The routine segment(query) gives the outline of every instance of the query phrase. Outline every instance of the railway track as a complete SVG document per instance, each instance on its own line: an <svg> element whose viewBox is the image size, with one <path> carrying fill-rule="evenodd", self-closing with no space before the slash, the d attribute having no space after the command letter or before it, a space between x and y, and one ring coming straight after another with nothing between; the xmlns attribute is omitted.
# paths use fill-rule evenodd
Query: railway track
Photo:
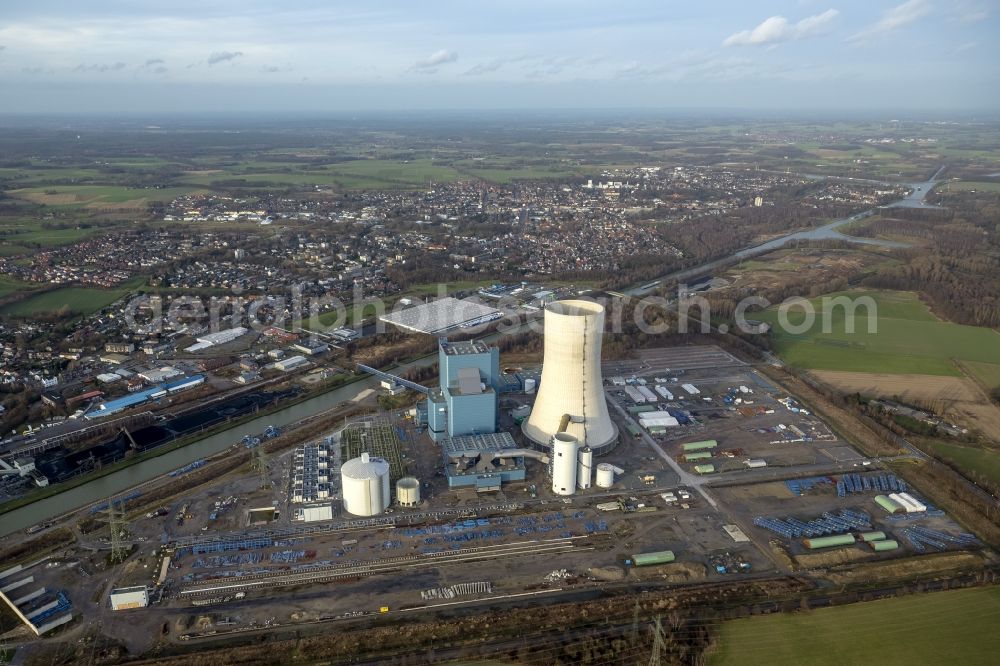
<svg viewBox="0 0 1000 666"><path fill-rule="evenodd" d="M306 584L315 584L347 579L354 579L402 570L462 564L498 558L543 554L555 554L588 547L577 543L581 540L590 540L589 536L576 536L544 540L536 540L489 546L482 546L442 552L401 556L376 560L366 564L341 564L301 571L279 571L253 574L214 581L184 586L179 593L182 597L195 597L203 595Z"/></svg>

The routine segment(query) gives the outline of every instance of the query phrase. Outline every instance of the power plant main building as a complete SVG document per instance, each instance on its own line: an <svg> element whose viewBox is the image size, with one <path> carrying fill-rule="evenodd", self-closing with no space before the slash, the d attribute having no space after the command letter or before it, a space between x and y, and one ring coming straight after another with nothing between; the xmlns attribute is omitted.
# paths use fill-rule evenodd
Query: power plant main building
<svg viewBox="0 0 1000 666"><path fill-rule="evenodd" d="M521 428L527 438L547 450L551 450L557 433L566 433L574 438L581 449L587 448L597 456L612 448L617 441L618 431L608 412L601 371L601 351L605 314L603 306L595 302L580 300L564 300L549 303L544 310L544 357L539 391L532 412Z"/></svg>

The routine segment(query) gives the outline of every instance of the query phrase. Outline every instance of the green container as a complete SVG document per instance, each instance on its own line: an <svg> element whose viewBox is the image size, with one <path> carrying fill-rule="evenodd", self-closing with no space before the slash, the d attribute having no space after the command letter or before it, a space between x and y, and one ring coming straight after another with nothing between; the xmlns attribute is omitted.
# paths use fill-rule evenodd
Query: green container
<svg viewBox="0 0 1000 666"><path fill-rule="evenodd" d="M716 440L706 440L682 444L682 451L696 451L716 448L718 444Z"/></svg>
<svg viewBox="0 0 1000 666"><path fill-rule="evenodd" d="M675 555L671 550L636 554L632 558L634 566L645 566L669 563L675 561Z"/></svg>
<svg viewBox="0 0 1000 666"><path fill-rule="evenodd" d="M900 546L896 540L881 540L868 543L874 551L879 552L893 550L897 549Z"/></svg>
<svg viewBox="0 0 1000 666"><path fill-rule="evenodd" d="M629 406L627 409L628 412L632 414L638 414L657 410L657 406L645 404L643 405L639 405Z"/></svg>
<svg viewBox="0 0 1000 666"><path fill-rule="evenodd" d="M715 469L714 465L710 464L702 464L694 466L694 471L699 474L707 474L714 473Z"/></svg>
<svg viewBox="0 0 1000 666"><path fill-rule="evenodd" d="M842 534L840 535L835 535L803 539L803 543L807 549L814 549L846 545L851 545L855 543L855 537L851 534Z"/></svg>
<svg viewBox="0 0 1000 666"><path fill-rule="evenodd" d="M690 462L695 460L708 459L712 458L712 453L708 451L700 451L702 452L687 453L683 454L683 460L686 462Z"/></svg>
<svg viewBox="0 0 1000 666"><path fill-rule="evenodd" d="M867 542L881 541L886 539L886 534L882 531L873 531L871 532L862 533L859 535L862 541Z"/></svg>

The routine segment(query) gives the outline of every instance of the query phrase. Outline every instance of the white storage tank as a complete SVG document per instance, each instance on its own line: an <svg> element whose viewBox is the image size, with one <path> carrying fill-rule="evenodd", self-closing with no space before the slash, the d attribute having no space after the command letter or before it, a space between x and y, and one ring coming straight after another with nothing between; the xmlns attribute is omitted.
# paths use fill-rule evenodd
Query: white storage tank
<svg viewBox="0 0 1000 666"><path fill-rule="evenodd" d="M420 483L418 479L414 477L401 477L396 484L396 498L399 505L405 507L415 507L419 505L420 501Z"/></svg>
<svg viewBox="0 0 1000 666"><path fill-rule="evenodd" d="M527 378L524 382L524 389L526 394L534 394L536 387L536 380L533 378Z"/></svg>
<svg viewBox="0 0 1000 666"><path fill-rule="evenodd" d="M596 468L596 485L601 488L611 488L613 485L615 472L613 466L607 463L599 463Z"/></svg>
<svg viewBox="0 0 1000 666"><path fill-rule="evenodd" d="M593 451L588 447L584 447L579 450L578 459L577 485L578 489L585 490L590 488L592 483L593 473L592 469L593 463Z"/></svg>
<svg viewBox="0 0 1000 666"><path fill-rule="evenodd" d="M388 462L382 458L371 456L367 453L362 453L360 457L349 460L341 466L341 475L344 511L353 515L365 517L377 515L385 511L391 502L389 477L390 467Z"/></svg>
<svg viewBox="0 0 1000 666"><path fill-rule="evenodd" d="M578 453L579 443L576 437L565 432L554 434L552 449L552 491L558 495L571 495L575 493L578 467Z"/></svg>

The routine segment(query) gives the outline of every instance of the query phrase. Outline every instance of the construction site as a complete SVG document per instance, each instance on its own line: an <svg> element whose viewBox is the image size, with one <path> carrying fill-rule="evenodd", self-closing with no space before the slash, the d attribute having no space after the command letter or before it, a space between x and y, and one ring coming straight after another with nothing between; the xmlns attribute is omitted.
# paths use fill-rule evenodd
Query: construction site
<svg viewBox="0 0 1000 666"><path fill-rule="evenodd" d="M560 336L547 336L542 368L520 368L521 379L501 378L498 353L487 345L441 341L439 387L409 386L411 406L350 418L329 432L274 456L258 437L233 445L235 450L249 449L248 463L150 507L137 496L118 496L91 510L91 520L109 524L38 560L0 571L0 592L36 634L82 631L86 623L100 622L103 633L137 655L154 644L207 641L279 627L492 606L502 602L627 589L631 585L677 585L761 579L846 565L883 562L938 552L980 553L981 541L876 459L864 456L795 398L753 367L715 346L695 346L641 350L633 360L600 362L600 311L570 304L560 311ZM86 620L74 609L88 607Z"/></svg>

